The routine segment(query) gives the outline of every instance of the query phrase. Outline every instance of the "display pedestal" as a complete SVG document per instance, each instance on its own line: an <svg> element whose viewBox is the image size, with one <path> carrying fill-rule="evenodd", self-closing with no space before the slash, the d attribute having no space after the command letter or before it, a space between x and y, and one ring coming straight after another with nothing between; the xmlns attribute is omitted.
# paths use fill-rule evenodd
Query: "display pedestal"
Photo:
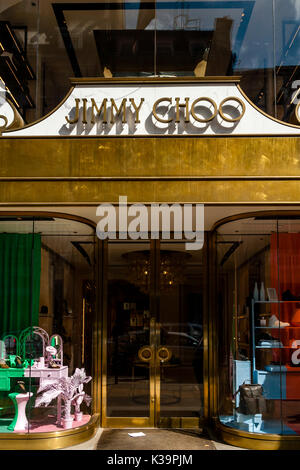
<svg viewBox="0 0 300 470"><path fill-rule="evenodd" d="M249 432L260 432L263 420L262 419L262 414L248 415L243 414L238 412L236 412L236 422L240 424L238 428Z"/></svg>
<svg viewBox="0 0 300 470"><path fill-rule="evenodd" d="M26 406L30 398L34 393L30 392L22 394L18 393L13 393L9 394L9 398L13 401L15 410L15 416L12 422L8 428L10 431L20 432L18 431L28 431L29 427L28 421L26 415Z"/></svg>

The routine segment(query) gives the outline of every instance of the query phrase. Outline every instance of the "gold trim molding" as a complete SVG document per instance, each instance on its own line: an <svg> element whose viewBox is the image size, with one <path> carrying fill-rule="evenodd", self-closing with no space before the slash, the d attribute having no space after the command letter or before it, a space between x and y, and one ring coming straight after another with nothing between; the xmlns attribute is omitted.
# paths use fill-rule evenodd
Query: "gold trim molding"
<svg viewBox="0 0 300 470"><path fill-rule="evenodd" d="M231 216L226 217L219 220L214 224L211 230L212 232L216 230L223 225L237 220L250 218L257 217L267 217L274 216L274 218L282 216L291 217L300 215L300 211L294 210L277 211L271 210L266 211L255 211L243 213L235 214ZM300 206L300 202L296 205Z"/></svg>
<svg viewBox="0 0 300 470"><path fill-rule="evenodd" d="M0 137L2 134L2 132L6 132L10 130L15 130L24 126L24 122L23 119L17 110L15 106L12 101L8 98L7 102L13 111L13 118L12 122L8 125L8 120L6 116L4 115L0 115L0 118L4 121L4 125L0 126Z"/></svg>
<svg viewBox="0 0 300 470"><path fill-rule="evenodd" d="M299 115L296 116L299 123L299 124L293 124L280 120L269 114L265 112L251 101L247 95L243 90L240 85L241 84L237 84L237 87L240 92L243 96L244 98L249 104L251 106L255 109L261 114L270 119L282 125L298 129L300 129L300 123L298 116ZM296 112L298 112L298 110L296 107ZM298 103L297 108L299 105Z"/></svg>
<svg viewBox="0 0 300 470"><path fill-rule="evenodd" d="M45 433L31 433L26 434L14 433L6 433L0 434L0 450L51 450L69 447L79 444L91 438L92 438L99 426L99 415L95 414L86 425L66 431L61 431Z"/></svg>
<svg viewBox="0 0 300 470"><path fill-rule="evenodd" d="M44 211L32 211L28 210L22 211L15 210L11 211L0 211L0 222L2 216L18 216L22 217L23 216L35 218L34 217L51 217L70 220L78 222L87 225L93 229L97 228L96 227L96 223L93 221L84 217L68 213L55 212L43 210ZM1 204L0 207L1 209Z"/></svg>
<svg viewBox="0 0 300 470"><path fill-rule="evenodd" d="M300 435L288 436L272 434L261 434L249 433L236 429L230 428L222 424L218 421L216 421L215 426L218 434L221 440L230 445L252 450L300 450Z"/></svg>
<svg viewBox="0 0 300 470"><path fill-rule="evenodd" d="M168 77L157 76L153 77L112 77L108 78L100 77L88 77L78 78L74 77L70 78L71 86L80 85L101 85L118 84L136 84L140 83L143 84L147 83L152 84L165 84L174 83L178 84L199 83L239 83L241 79L241 76L215 76L197 77L193 76L179 77Z"/></svg>
<svg viewBox="0 0 300 470"><path fill-rule="evenodd" d="M53 114L56 111L60 108L69 97L74 89L74 87L71 87L68 92L65 96L50 112L38 119L28 124L24 125L24 121L22 124L20 121L14 120L13 124L12 124L4 130L2 130L3 134L8 137L10 132L16 130L16 128L20 127L24 129L31 127L43 121ZM1 127L0 129L0 136L1 134ZM12 105L11 102L10 105ZM12 108L15 109L15 107ZM15 138L17 137L12 137ZM33 137L28 137L31 138Z"/></svg>

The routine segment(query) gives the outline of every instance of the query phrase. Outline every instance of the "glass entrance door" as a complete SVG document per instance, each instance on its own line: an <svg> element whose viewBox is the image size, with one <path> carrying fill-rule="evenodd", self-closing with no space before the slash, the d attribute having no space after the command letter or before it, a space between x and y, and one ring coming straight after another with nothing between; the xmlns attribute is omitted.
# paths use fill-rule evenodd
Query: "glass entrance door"
<svg viewBox="0 0 300 470"><path fill-rule="evenodd" d="M152 378L153 358L149 346L153 340L153 320L151 323L151 312L153 308L153 277L151 257L153 252L149 242L137 242L118 241L107 243L104 258L104 322L103 326L104 336L103 344L102 401L103 426L110 427L130 426L134 427L153 426L154 421L153 414L153 382Z"/></svg>
<svg viewBox="0 0 300 470"><path fill-rule="evenodd" d="M186 251L184 242L175 242L165 243L161 242L158 254L159 303L157 328L159 345L157 353L159 361L158 366L159 383L156 387L159 391L159 410L158 425L165 427L197 427L203 415L204 392L203 385L203 283L203 251Z"/></svg>
<svg viewBox="0 0 300 470"><path fill-rule="evenodd" d="M202 253L192 255L185 251L185 243L133 242L118 241L107 244L105 267L104 286L105 298L103 328L104 333L103 348L102 393L102 426L107 427L197 427L202 416L203 404L203 323L202 290Z"/></svg>

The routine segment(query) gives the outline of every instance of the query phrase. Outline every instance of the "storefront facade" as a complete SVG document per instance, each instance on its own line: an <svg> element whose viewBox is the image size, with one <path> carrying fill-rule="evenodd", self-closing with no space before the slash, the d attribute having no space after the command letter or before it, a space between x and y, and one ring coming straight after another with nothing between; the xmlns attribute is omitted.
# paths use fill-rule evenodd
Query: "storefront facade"
<svg viewBox="0 0 300 470"><path fill-rule="evenodd" d="M1 309L3 313L0 325L0 448L63 448L90 438L98 427L168 427L182 428L213 427L227 443L254 449L299 448L298 341L297 301L300 297L297 278L300 205L298 106L274 99L274 75L266 64L262 76L255 75L259 67L253 66L242 79L231 74L239 70L237 65L228 72L232 55L225 39L221 56L217 54L217 31L227 38L231 27L224 15L210 11L208 2L188 2L188 11L207 12L216 21L215 30L204 31L210 41L211 60L198 64L202 73L187 74L185 69L171 77L161 76L159 59L141 64L155 78L127 71L130 55L120 62L101 56L104 78L73 78L68 94L62 85L56 96L51 85L47 86L49 102L63 92L62 102L42 106L35 122L30 108L18 108L18 98L1 101L0 176ZM118 206L120 196L126 196L128 204L144 204L150 214L151 204L204 204L205 241L202 250L186 251L184 236L180 240L171 234L169 239L142 237L135 240L118 235L115 239L100 240L96 233L98 204ZM240 387L244 382L261 385L262 398L242 405ZM61 379L60 387L67 387L68 377L77 373L79 382L68 399L53 387L47 390L47 380ZM157 25L151 31L143 31L154 16L146 3L139 13L139 32L161 31ZM236 2L240 17L250 25L255 2ZM132 30L112 25L113 57L123 57L117 47L122 34ZM241 26L235 28L235 54L245 61L242 45L245 32ZM164 13L178 13L175 6L155 4L155 21L166 21ZM96 8L112 15L131 14L135 7L124 6ZM87 66L78 52L77 65L70 47L66 48L74 71ZM69 21L68 10L82 14L85 5L64 3L65 19ZM199 40L186 24L177 31L185 33L194 48ZM27 422L20 425L20 400L25 400ZM161 48L173 40L170 36L153 39ZM97 48L106 37L100 29L94 31ZM53 6L60 28L62 3ZM262 87L262 96L256 97L255 77ZM214 2L227 11L234 2ZM68 422L65 412L67 401L72 412ZM174 66L163 56L167 72ZM45 392L52 393L50 402ZM268 10L272 2L264 2Z"/></svg>

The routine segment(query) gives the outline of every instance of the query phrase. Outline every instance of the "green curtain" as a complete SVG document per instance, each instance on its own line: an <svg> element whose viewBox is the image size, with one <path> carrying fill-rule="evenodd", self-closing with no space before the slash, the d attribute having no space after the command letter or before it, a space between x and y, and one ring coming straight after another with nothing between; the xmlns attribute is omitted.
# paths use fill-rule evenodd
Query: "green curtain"
<svg viewBox="0 0 300 470"><path fill-rule="evenodd" d="M41 254L41 238L40 234L28 234L2 233L0 236L0 334L12 332L19 332L26 327L38 325L40 288Z"/></svg>

